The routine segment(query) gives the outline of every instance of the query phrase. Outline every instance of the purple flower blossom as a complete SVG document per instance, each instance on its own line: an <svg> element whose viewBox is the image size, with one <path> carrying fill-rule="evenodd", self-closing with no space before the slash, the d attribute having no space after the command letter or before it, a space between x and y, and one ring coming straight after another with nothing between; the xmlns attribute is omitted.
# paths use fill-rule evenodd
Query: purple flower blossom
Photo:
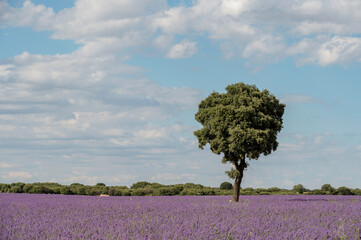
<svg viewBox="0 0 361 240"><path fill-rule="evenodd" d="M178 239L314 239L360 239L361 221L361 197L357 196L240 196L240 203L229 203L231 196L183 196L161 197L106 197L18 194L0 193L0 240L14 239Z"/></svg>

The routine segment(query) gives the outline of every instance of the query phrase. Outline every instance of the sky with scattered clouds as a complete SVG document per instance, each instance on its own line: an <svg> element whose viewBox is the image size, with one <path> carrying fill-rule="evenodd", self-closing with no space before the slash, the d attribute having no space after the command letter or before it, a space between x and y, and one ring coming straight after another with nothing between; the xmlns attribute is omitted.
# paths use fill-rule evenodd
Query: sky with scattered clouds
<svg viewBox="0 0 361 240"><path fill-rule="evenodd" d="M57 1L35 0L0 0L0 182L48 182L93 184L101 182L111 185L130 185L138 180L167 184L193 182L215 187L224 181L230 181L224 172L231 166L221 164L221 157L214 154L207 148L198 150L196 137L191 132L201 127L193 118L199 102L213 91L223 92L227 85L241 81L255 85L260 89L267 89L287 105L284 117L284 127L278 138L280 144L277 151L268 156L250 162L241 187L273 187L290 188L298 182L311 189L318 188L326 182L334 186L361 187L361 93L361 2L356 0L283 0L277 1L255 0L121 0L67 0Z"/></svg>

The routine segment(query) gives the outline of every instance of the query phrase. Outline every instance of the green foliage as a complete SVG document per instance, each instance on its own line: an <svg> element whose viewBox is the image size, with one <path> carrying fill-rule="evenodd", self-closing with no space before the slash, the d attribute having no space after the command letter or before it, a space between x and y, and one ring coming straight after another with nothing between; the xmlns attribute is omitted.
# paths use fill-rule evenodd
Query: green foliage
<svg viewBox="0 0 361 240"><path fill-rule="evenodd" d="M158 183L150 183L152 184L148 185L150 188L155 189L160 188L166 186Z"/></svg>
<svg viewBox="0 0 361 240"><path fill-rule="evenodd" d="M285 105L280 103L278 99L266 90L261 91L253 85L249 85L242 83L237 83L226 87L226 93L213 92L199 104L199 109L195 116L196 120L202 124L203 128L194 132L194 134L198 139L199 147L202 148L209 143L211 151L217 154L224 154L222 162L234 162L245 156L250 159L258 159L261 154L267 155L276 150L278 146L278 142L276 140L277 134L282 128L282 118L284 111Z"/></svg>
<svg viewBox="0 0 361 240"><path fill-rule="evenodd" d="M122 193L124 190L129 191L125 189L127 189L127 187L119 186L115 186L117 187L110 187L108 188L108 192L107 194L110 196L121 196L124 194ZM102 193L105 194L106 194L106 193Z"/></svg>
<svg viewBox="0 0 361 240"><path fill-rule="evenodd" d="M321 190L325 192L327 194L333 194L331 193L335 192L335 188L334 188L329 184L324 184L323 186L322 184Z"/></svg>
<svg viewBox="0 0 361 240"><path fill-rule="evenodd" d="M282 190L276 187L271 187L273 188L269 188L268 191L271 192L278 192Z"/></svg>
<svg viewBox="0 0 361 240"><path fill-rule="evenodd" d="M352 190L344 186L341 186L343 187L339 187L336 191L336 194L339 195L353 195L352 191L350 191Z"/></svg>
<svg viewBox="0 0 361 240"><path fill-rule="evenodd" d="M354 195L356 195L361 196L361 189L353 189L353 191L352 191Z"/></svg>
<svg viewBox="0 0 361 240"><path fill-rule="evenodd" d="M22 193L23 191L21 187L19 186L11 186L10 191L12 193Z"/></svg>
<svg viewBox="0 0 361 240"><path fill-rule="evenodd" d="M189 183L185 183L187 184L184 184L184 188L191 188L200 189L204 188L204 186L200 184Z"/></svg>
<svg viewBox="0 0 361 240"><path fill-rule="evenodd" d="M310 194L315 195L325 195L326 193L326 191L319 189L315 189L311 191Z"/></svg>
<svg viewBox="0 0 361 240"><path fill-rule="evenodd" d="M60 194L61 187L59 186L60 187L55 187L52 189L54 194Z"/></svg>
<svg viewBox="0 0 361 240"><path fill-rule="evenodd" d="M34 185L29 191L29 193L38 194L46 193L45 192L43 186L39 185Z"/></svg>
<svg viewBox="0 0 361 240"><path fill-rule="evenodd" d="M235 167L225 173L232 179L235 179L233 200L238 202L238 197L240 186L244 171L248 165L245 158L257 160L262 154L267 155L278 148L277 135L281 130L283 126L283 117L285 105L279 102L277 98L266 90L260 91L256 86L243 83L237 83L226 86L226 93L213 92L206 98L200 102L195 118L204 127L194 132L198 140L199 148L203 149L205 145L209 144L211 151L216 154L223 154L222 163L231 162Z"/></svg>
<svg viewBox="0 0 361 240"><path fill-rule="evenodd" d="M92 186L85 185L78 183L71 184L70 186L63 185L56 183L20 183L4 184L0 183L0 192L23 193L50 194L81 195L98 196L102 194L106 194L112 196L164 196L187 195L232 195L233 191L229 182L223 182L219 188L213 188L204 186L200 184L191 183L171 185L165 185L157 183L144 184L145 188L135 188L129 189L125 186L105 186L101 184ZM250 187L241 190L239 195L271 195L269 194L285 195L297 193L318 195L331 194L329 186L326 186L321 189L308 190L300 184L294 186L292 190L282 189L274 187L268 189L264 188L258 188L254 189ZM347 195L361 195L361 189L352 189L345 187L341 187L337 189L332 188L333 190L332 194ZM329 191L324 191L325 189Z"/></svg>
<svg viewBox="0 0 361 240"><path fill-rule="evenodd" d="M222 184L221 182L220 189L225 190L229 190L233 188L233 185L229 182L223 182Z"/></svg>
<svg viewBox="0 0 361 240"><path fill-rule="evenodd" d="M63 186L62 188L61 186L60 192L61 194L66 195L72 195L73 193L70 189L70 187L68 186Z"/></svg>
<svg viewBox="0 0 361 240"><path fill-rule="evenodd" d="M23 193L23 188L25 184L26 183L18 182L16 183L14 183L10 184L10 189L8 191L12 193Z"/></svg>
<svg viewBox="0 0 361 240"><path fill-rule="evenodd" d="M0 184L0 192L4 193L9 191L11 187L10 188L10 184Z"/></svg>
<svg viewBox="0 0 361 240"><path fill-rule="evenodd" d="M139 181L141 182L134 183L131 187L131 189L143 188L149 185L150 185L152 184L146 181Z"/></svg>
<svg viewBox="0 0 361 240"><path fill-rule="evenodd" d="M229 190L225 190L217 189L216 188L212 190L214 190L214 195L232 195L233 193L233 189Z"/></svg>
<svg viewBox="0 0 361 240"><path fill-rule="evenodd" d="M121 192L122 196L131 196L131 191L127 189L122 189Z"/></svg>
<svg viewBox="0 0 361 240"><path fill-rule="evenodd" d="M301 184L298 184L293 186L293 191L297 193L302 194L308 190Z"/></svg>
<svg viewBox="0 0 361 240"><path fill-rule="evenodd" d="M31 184L26 184L23 188L24 193L29 193L33 187L35 185Z"/></svg>
<svg viewBox="0 0 361 240"><path fill-rule="evenodd" d="M18 182L16 183L12 183L11 182L10 187L12 187L16 186L21 188L22 189L25 184L26 183Z"/></svg>
<svg viewBox="0 0 361 240"><path fill-rule="evenodd" d="M101 188L102 189L101 194L109 195L109 187L107 187L103 186L105 187Z"/></svg>
<svg viewBox="0 0 361 240"><path fill-rule="evenodd" d="M240 172L234 168L232 166L231 170L227 171L224 172L228 175L228 177L231 179L236 179L236 178L241 176Z"/></svg>

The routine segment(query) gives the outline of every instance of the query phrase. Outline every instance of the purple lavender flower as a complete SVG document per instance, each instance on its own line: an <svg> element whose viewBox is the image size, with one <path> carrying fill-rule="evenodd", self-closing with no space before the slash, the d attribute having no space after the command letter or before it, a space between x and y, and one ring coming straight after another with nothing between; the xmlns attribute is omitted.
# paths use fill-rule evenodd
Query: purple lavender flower
<svg viewBox="0 0 361 240"><path fill-rule="evenodd" d="M240 196L240 203L229 203L231 196L180 196L158 197L104 197L26 194L18 194L0 193L0 239L4 240L13 239L179 239L327 239L360 239L361 221L361 197L357 196Z"/></svg>

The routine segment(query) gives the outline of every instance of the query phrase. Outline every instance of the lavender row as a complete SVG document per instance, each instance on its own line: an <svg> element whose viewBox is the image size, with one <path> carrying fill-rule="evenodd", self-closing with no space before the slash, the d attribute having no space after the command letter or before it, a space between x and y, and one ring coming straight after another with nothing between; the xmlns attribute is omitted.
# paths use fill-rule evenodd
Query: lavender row
<svg viewBox="0 0 361 240"><path fill-rule="evenodd" d="M361 219L361 197L354 196L241 196L239 204L230 202L231 196L194 196L142 197L104 197L1 193L0 198L0 239L148 239L360 239Z"/></svg>

